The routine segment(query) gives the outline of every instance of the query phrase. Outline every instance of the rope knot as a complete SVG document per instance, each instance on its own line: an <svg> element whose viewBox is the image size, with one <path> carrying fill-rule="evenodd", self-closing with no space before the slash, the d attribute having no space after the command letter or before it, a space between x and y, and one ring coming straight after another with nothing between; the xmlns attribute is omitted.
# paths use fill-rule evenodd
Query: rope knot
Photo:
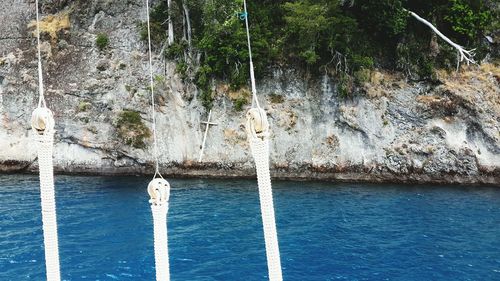
<svg viewBox="0 0 500 281"><path fill-rule="evenodd" d="M266 112L261 108L251 108L246 115L247 119L246 128L248 136L254 139L257 138L264 139L269 137L269 125Z"/></svg>
<svg viewBox="0 0 500 281"><path fill-rule="evenodd" d="M47 135L54 132L55 121L54 120L53 115L51 110L45 107L38 107L33 111L31 121L31 125L33 130L39 135Z"/></svg>
<svg viewBox="0 0 500 281"><path fill-rule="evenodd" d="M170 184L165 179L161 178L154 178L148 185L148 192L151 198L149 201L151 204L158 205L162 205L168 202L170 194Z"/></svg>

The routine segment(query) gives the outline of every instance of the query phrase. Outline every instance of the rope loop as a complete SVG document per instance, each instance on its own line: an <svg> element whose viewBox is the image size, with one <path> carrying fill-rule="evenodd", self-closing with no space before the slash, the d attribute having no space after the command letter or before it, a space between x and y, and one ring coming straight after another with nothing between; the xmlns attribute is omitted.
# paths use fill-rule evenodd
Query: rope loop
<svg viewBox="0 0 500 281"><path fill-rule="evenodd" d="M252 139L259 139L263 140L268 138L270 134L269 129L269 125L266 113L264 109L260 108L252 108L246 113L247 120L246 125L246 129L248 137Z"/></svg>
<svg viewBox="0 0 500 281"><path fill-rule="evenodd" d="M170 184L165 179L161 178L156 178L152 180L151 180L149 184L148 185L148 194L149 194L151 198L149 201L152 205L163 205L168 203L170 194Z"/></svg>
<svg viewBox="0 0 500 281"><path fill-rule="evenodd" d="M55 122L54 120L52 111L46 107L38 107L33 111L31 120L31 124L33 131L34 131L39 135L50 135L54 133Z"/></svg>

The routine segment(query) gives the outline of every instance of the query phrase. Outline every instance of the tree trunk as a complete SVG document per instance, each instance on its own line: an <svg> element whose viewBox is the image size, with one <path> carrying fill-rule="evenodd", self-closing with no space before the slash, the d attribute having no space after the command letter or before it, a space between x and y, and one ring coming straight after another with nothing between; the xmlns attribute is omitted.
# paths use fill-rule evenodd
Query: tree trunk
<svg viewBox="0 0 500 281"><path fill-rule="evenodd" d="M173 44L174 42L174 33L173 24L171 16L172 12L172 0L167 0L168 14L168 44L169 46Z"/></svg>
<svg viewBox="0 0 500 281"><path fill-rule="evenodd" d="M189 10L186 0L183 0L182 3L183 8L186 22L186 32L188 44L188 49L191 50L192 32L190 21Z"/></svg>

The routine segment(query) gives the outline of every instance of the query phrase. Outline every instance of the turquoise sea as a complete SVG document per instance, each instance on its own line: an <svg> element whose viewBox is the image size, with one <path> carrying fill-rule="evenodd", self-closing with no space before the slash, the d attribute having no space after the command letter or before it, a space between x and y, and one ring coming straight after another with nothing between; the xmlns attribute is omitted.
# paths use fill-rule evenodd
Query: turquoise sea
<svg viewBox="0 0 500 281"><path fill-rule="evenodd" d="M273 185L284 280L500 280L500 188L489 187L388 185L277 181ZM154 280L154 271L152 221L146 188L149 178L137 177L82 177L56 176L56 185L62 278L66 280ZM229 180L175 179L170 181L172 186L168 224L172 280L267 280L267 271L256 180ZM38 180L36 176L20 175L2 175L0 179L0 280L44 280L45 274Z"/></svg>

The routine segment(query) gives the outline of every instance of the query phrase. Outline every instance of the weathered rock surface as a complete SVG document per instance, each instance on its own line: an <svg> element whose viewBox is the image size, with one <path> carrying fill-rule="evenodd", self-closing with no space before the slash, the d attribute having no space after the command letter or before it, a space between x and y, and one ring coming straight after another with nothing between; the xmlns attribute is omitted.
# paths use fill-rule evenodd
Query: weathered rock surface
<svg viewBox="0 0 500 281"><path fill-rule="evenodd" d="M366 86L366 94L347 99L338 97L335 81L326 76L310 79L291 69L275 68L269 78L257 82L261 102L268 113L272 129L271 165L274 176L284 178L307 178L344 180L500 184L500 112L499 67L484 65L456 74L440 73L440 84L408 83L394 74L377 72ZM152 138L145 139L145 147L132 147L118 131L121 113L127 110L138 111L145 126L151 126L147 52L140 40L136 22L145 19L143 2L138 0L120 1L43 1L44 14L68 14L71 25L56 31L57 39L44 33L42 49L47 102L56 117L55 171L71 173L130 174L152 173ZM157 117L161 167L165 174L183 176L252 176L254 169L244 129L245 111L236 111L234 104L234 96L247 96L243 90L235 94L222 84L217 86L212 118L218 125L210 128L202 164L197 162L204 131L203 122L208 114L197 98L198 92L193 84L183 81L176 72L174 63L162 61L156 53L155 58ZM37 102L36 42L27 26L34 17L34 4L27 0L3 0L0 6L0 172L33 171L37 169L36 153L29 121ZM109 35L109 46L102 51L94 45L98 33Z"/></svg>

